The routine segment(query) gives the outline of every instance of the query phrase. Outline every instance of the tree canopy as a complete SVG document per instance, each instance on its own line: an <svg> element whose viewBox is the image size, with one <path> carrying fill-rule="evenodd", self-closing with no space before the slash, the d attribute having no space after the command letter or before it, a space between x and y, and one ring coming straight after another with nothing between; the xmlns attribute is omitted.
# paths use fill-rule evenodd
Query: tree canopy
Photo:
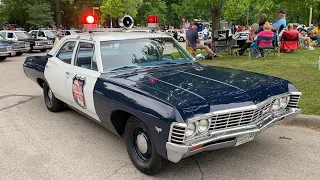
<svg viewBox="0 0 320 180"><path fill-rule="evenodd" d="M313 7L313 23L318 23L320 20L320 0L292 0L288 1L278 0L2 0L2 4L0 7L0 23L15 23L23 27L45 27L53 24L58 25L62 24L68 27L81 27L81 19L84 14L93 12L93 7L100 7L100 10L94 10L100 17L100 23L104 24L110 21L110 17L115 20L127 14L135 18L135 23L146 25L148 15L159 15L161 25L172 25L179 27L182 23L182 18L191 21L194 19L199 19L213 21L213 26L216 26L220 20L227 20L242 25L251 24L258 21L259 15L266 12L269 21L274 22L277 18L277 13L280 9L284 9L287 13L287 18L288 22L295 22L308 25L309 19L309 8Z"/></svg>

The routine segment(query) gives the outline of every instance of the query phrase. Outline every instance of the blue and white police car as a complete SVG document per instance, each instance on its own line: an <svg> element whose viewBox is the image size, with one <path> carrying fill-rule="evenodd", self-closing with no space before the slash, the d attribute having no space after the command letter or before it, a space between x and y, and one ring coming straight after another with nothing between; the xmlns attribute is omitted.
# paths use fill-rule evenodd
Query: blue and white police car
<svg viewBox="0 0 320 180"><path fill-rule="evenodd" d="M124 136L128 154L134 165L145 174L154 175L166 167L167 160L177 163L183 158L205 151L236 146L252 141L261 131L280 122L291 120L302 111L298 106L301 93L290 81L267 75L221 67L201 65L193 60L192 56L171 37L167 35L155 33L123 32L101 32L66 36L45 56L29 56L22 65L26 75L43 89L45 103L49 111L56 112L62 111L66 105L86 115L94 121L100 124L119 136Z"/></svg>

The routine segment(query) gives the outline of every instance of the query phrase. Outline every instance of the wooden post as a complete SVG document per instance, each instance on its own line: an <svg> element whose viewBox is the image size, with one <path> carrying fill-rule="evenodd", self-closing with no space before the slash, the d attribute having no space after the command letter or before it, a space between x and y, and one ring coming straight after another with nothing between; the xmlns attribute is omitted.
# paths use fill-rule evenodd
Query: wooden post
<svg viewBox="0 0 320 180"><path fill-rule="evenodd" d="M309 20L309 28L311 26L312 20L312 7L310 5L310 9Z"/></svg>

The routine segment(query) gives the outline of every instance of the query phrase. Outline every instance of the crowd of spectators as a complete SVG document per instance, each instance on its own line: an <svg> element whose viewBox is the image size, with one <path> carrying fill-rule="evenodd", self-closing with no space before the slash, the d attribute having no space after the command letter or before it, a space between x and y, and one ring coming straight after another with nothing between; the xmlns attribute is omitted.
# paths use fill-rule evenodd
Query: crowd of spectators
<svg viewBox="0 0 320 180"><path fill-rule="evenodd" d="M277 46L279 47L281 51L296 51L299 47L303 47L309 50L315 50L312 46L312 41L315 40L317 41L317 45L320 46L320 24L315 28L312 23L309 28L297 28L300 26L296 23L292 24L292 23L287 24L286 17L286 13L283 9L278 12L278 20L272 24L268 22L268 18L266 14L262 14L259 19L258 23L255 23L249 28L250 32L247 39L245 44L235 53L239 56L243 55L247 50L247 49L251 47L252 55L262 57L264 56L264 48L260 47L266 47L265 49ZM233 31L237 31L236 29Z"/></svg>

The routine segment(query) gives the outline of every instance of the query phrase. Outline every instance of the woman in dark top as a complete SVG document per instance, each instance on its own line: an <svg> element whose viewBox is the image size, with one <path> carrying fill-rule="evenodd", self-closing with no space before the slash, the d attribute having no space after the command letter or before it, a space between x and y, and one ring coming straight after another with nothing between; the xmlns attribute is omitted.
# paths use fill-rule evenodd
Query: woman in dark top
<svg viewBox="0 0 320 180"><path fill-rule="evenodd" d="M264 12L260 17L259 21L258 25L259 23L259 31L257 32L259 32L263 31L263 27L264 25L267 21L267 16Z"/></svg>

